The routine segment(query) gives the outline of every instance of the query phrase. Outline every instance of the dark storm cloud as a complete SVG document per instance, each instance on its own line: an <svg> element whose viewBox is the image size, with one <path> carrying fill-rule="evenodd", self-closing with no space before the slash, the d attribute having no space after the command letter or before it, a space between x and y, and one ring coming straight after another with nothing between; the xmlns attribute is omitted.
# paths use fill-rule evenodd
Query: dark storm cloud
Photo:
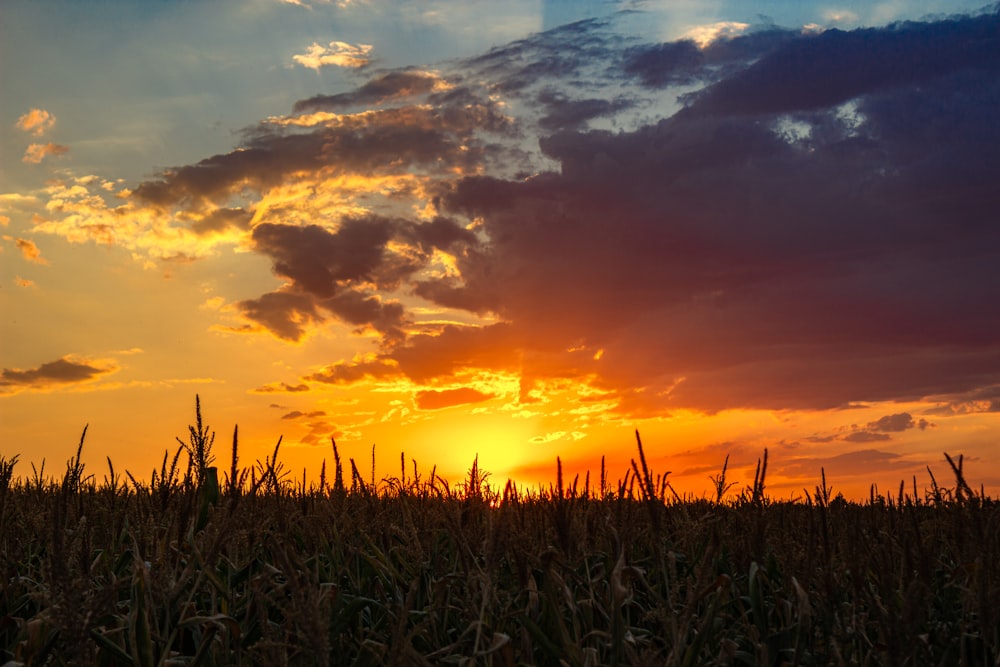
<svg viewBox="0 0 1000 667"><path fill-rule="evenodd" d="M769 26L755 29L748 34L727 38L718 39L703 47L690 40L681 40L654 45L643 45L629 48L625 51L622 67L625 74L636 78L645 86L655 88L689 84L701 81L711 81L730 76L750 63L764 55L773 52L783 45L801 36L800 32Z"/></svg>
<svg viewBox="0 0 1000 667"><path fill-rule="evenodd" d="M1000 371L1000 312L983 305L997 301L1000 203L991 192L1000 171L1000 132L991 112L1000 106L1000 40L996 13L979 17L787 40L763 60L709 88L681 113L630 132L562 132L540 139L541 150L559 163L559 171L519 182L487 177L464 178L442 202L447 210L481 220L488 248L458 258L464 282L420 284L417 293L446 306L498 313L508 321L511 341L562 341L564 349L577 340L605 349L594 383L605 389L647 388L634 399L665 407L837 407L861 400L901 400L994 384ZM843 65L889 54L895 58L863 68ZM780 67L784 54L794 56L792 70ZM836 106L853 98L854 112ZM410 349L401 347L396 356L410 360ZM417 374L424 378L432 371L425 362ZM441 374L452 368L442 359Z"/></svg>
<svg viewBox="0 0 1000 667"><path fill-rule="evenodd" d="M886 89L917 84L967 68L993 71L1000 62L1000 50L996 46L1000 17L995 14L928 23L907 22L884 28L861 29L848 32L833 29L796 39L771 52L742 72L727 78L695 96L691 113L766 114L819 109L837 105L859 96Z"/></svg>
<svg viewBox="0 0 1000 667"><path fill-rule="evenodd" d="M690 83L704 75L705 61L705 54L693 41L683 40L649 47L637 48L630 53L624 65L625 72L630 75L638 76L644 85L655 87Z"/></svg>
<svg viewBox="0 0 1000 667"><path fill-rule="evenodd" d="M72 384L90 381L117 370L116 367L105 364L101 365L74 359L70 357L63 357L54 361L44 363L37 367L25 370L19 369L4 368L0 375L0 393L23 387L41 388L51 386Z"/></svg>

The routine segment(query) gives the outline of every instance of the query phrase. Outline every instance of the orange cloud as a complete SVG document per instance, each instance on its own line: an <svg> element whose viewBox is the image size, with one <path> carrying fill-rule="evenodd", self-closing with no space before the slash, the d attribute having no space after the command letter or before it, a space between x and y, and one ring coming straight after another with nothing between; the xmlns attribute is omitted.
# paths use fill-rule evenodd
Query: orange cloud
<svg viewBox="0 0 1000 667"><path fill-rule="evenodd" d="M20 238L15 239L15 244L21 252L23 257L27 260L31 262L43 265L48 265L48 261L41 257L41 253L38 247L33 241Z"/></svg>
<svg viewBox="0 0 1000 667"><path fill-rule="evenodd" d="M62 155L70 150L67 146L57 144L50 142L45 144L33 143L28 146L22 158L22 162L33 164L38 164L47 157L51 155Z"/></svg>
<svg viewBox="0 0 1000 667"><path fill-rule="evenodd" d="M37 108L33 108L18 118L15 126L19 129L29 133L36 137L40 137L54 126L56 121L56 116L47 111Z"/></svg>
<svg viewBox="0 0 1000 667"><path fill-rule="evenodd" d="M426 390L417 392L416 397L417 407L423 410L436 410L461 405L486 401L496 396L468 387L459 388L442 390Z"/></svg>

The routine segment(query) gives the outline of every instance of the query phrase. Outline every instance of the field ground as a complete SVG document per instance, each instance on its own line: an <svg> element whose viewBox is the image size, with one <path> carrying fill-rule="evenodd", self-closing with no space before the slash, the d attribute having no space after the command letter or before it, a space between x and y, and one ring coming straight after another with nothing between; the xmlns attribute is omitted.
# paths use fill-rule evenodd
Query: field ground
<svg viewBox="0 0 1000 667"><path fill-rule="evenodd" d="M876 496L863 503L848 503L821 486L801 502L773 502L765 495L766 455L752 489L728 489L721 470L713 500L683 501L639 458L624 481L580 480L532 493L492 489L474 463L464 484L451 488L432 474L422 477L402 465L399 478L363 478L353 460L310 488L292 479L275 455L248 467L240 467L235 433L230 466L220 477L199 412L197 427L148 484L116 473L111 462L100 483L72 458L61 478L15 476L16 457L0 460L0 665L435 665L1000 665L1000 503L970 488L953 460L954 486Z"/></svg>

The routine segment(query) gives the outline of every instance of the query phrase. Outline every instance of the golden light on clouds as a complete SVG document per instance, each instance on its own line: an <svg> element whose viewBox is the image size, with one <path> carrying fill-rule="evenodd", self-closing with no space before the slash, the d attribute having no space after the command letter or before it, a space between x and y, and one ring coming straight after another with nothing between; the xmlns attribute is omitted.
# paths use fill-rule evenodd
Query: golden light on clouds
<svg viewBox="0 0 1000 667"><path fill-rule="evenodd" d="M333 66L351 68L360 68L370 63L369 55L373 46L369 44L350 44L340 41L331 41L326 47L315 42L309 46L305 54L294 55L293 60L300 65L317 71L321 68L327 66Z"/></svg>
<svg viewBox="0 0 1000 667"><path fill-rule="evenodd" d="M715 42L721 39L730 39L744 33L751 27L749 23L738 22L734 21L722 21L714 23L695 27L690 29L682 35L682 39L689 39L697 44L698 47L703 49Z"/></svg>
<svg viewBox="0 0 1000 667"><path fill-rule="evenodd" d="M56 117L45 109L33 108L30 111L19 117L16 123L16 127L21 130L31 134L36 137L40 137L53 128L56 122Z"/></svg>
<svg viewBox="0 0 1000 667"><path fill-rule="evenodd" d="M46 157L63 155L69 151L69 147L50 142L43 144L37 143L33 143L28 146L22 158L22 162L30 164L40 164Z"/></svg>

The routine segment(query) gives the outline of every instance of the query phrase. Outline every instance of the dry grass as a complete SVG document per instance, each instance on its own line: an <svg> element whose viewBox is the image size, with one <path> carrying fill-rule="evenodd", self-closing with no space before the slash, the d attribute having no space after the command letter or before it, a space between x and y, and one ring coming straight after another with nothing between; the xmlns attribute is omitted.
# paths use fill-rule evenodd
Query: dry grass
<svg viewBox="0 0 1000 667"><path fill-rule="evenodd" d="M282 467L278 451L249 467L240 466L235 431L229 469L220 481L211 453L214 435L202 424L199 405L188 443L166 456L147 484L109 469L100 482L80 463L81 442L60 480L36 470L29 479L14 476L17 457L0 459L0 665L328 665L332 664L653 665L1000 665L1000 508L965 481L961 458L948 458L956 486L901 490L894 498L873 494L865 504L833 498L824 478L803 503L771 502L764 493L766 453L754 484L726 501L725 465L716 479L715 501L682 501L674 495L665 475L648 470L640 441L631 473L619 482L579 480L531 493L493 489L475 462L457 489L401 460L400 477L364 480L353 459L344 467L334 444L333 481L307 486Z"/></svg>

